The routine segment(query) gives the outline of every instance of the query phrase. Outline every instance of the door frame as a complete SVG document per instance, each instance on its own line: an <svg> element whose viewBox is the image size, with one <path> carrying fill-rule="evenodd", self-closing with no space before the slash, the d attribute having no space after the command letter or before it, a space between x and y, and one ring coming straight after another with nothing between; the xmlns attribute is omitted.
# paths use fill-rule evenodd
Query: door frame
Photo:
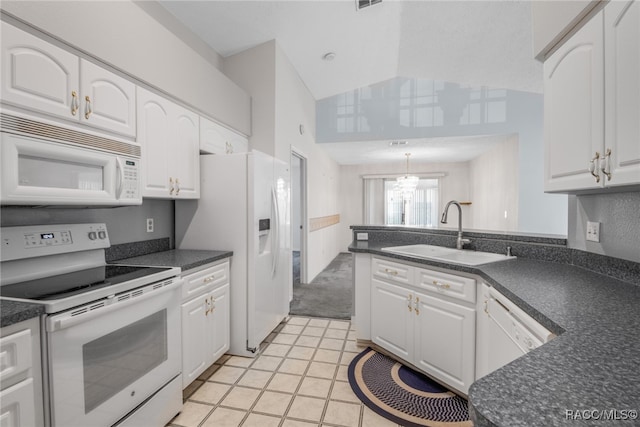
<svg viewBox="0 0 640 427"><path fill-rule="evenodd" d="M308 197L307 161L307 157L305 153L291 145L291 157L295 157L300 160L300 216L302 228L300 232L300 279L301 283L307 283L308 279L308 205ZM293 284L291 281L290 298L293 298ZM291 217L293 220L293 203L291 203ZM293 242L291 242L291 247L293 247ZM293 232L291 237L293 240ZM292 182L294 178L292 175Z"/></svg>

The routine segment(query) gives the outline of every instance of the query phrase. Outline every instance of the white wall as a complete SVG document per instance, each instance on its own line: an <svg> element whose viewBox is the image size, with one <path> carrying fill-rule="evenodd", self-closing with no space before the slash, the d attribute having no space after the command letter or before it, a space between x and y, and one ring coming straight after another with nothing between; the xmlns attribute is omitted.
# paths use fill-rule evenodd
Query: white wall
<svg viewBox="0 0 640 427"><path fill-rule="evenodd" d="M518 227L519 187L518 162L518 137L514 134L512 137L498 144L490 150L470 161L469 168L470 200L472 204L469 209L471 218L469 223L474 229L485 230L518 231Z"/></svg>
<svg viewBox="0 0 640 427"><path fill-rule="evenodd" d="M363 175L388 174L402 174L407 166L404 162L391 162L384 164L354 165L345 165L340 167L340 201L342 208L342 215L339 236L340 250L345 250L352 241L352 233L349 226L363 224ZM453 163L433 163L411 162L411 170L413 174L441 172L447 174L440 179L439 213L449 200L468 201L470 197L469 186L469 166L467 162ZM457 209L451 208L447 225L441 224L442 228L457 228L458 218ZM467 229L475 227L470 220L469 207L463 205L463 228Z"/></svg>
<svg viewBox="0 0 640 427"><path fill-rule="evenodd" d="M217 57L215 53L203 56L135 3L129 0L113 1L7 1L3 0L1 4L2 10L68 44L114 68L184 102L192 108L244 134L250 134L251 128L249 111L250 101L249 96L221 72L216 66ZM198 50L202 51L202 44L197 44Z"/></svg>
<svg viewBox="0 0 640 427"><path fill-rule="evenodd" d="M275 144L276 108L275 104L276 90L275 42L271 41L225 58L223 68L225 73L237 84L250 94L251 100L252 131L249 140L250 148L275 156Z"/></svg>
<svg viewBox="0 0 640 427"><path fill-rule="evenodd" d="M300 251L301 239L301 204L301 160L296 156L291 156L291 219L292 251Z"/></svg>
<svg viewBox="0 0 640 427"><path fill-rule="evenodd" d="M337 163L331 159L315 141L316 128L316 107L315 100L300 78L284 53L274 40L224 59L224 72L252 96L252 111L253 133L249 140L251 148L260 150L289 163L292 146L307 158L307 213L309 218L340 214L338 199L339 187L339 169ZM325 268L339 252L338 237L339 224L308 233L307 273L309 281ZM302 124L304 131L299 131Z"/></svg>

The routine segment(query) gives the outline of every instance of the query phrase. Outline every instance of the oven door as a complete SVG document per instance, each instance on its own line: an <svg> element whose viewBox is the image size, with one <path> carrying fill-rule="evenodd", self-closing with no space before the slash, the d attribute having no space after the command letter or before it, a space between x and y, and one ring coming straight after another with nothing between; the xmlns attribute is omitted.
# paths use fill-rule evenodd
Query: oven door
<svg viewBox="0 0 640 427"><path fill-rule="evenodd" d="M180 352L181 345L179 305L181 280L174 279L139 288L49 317L46 322L48 343L48 359L51 425L59 427L82 426L111 426L134 409L179 374L181 369Z"/></svg>

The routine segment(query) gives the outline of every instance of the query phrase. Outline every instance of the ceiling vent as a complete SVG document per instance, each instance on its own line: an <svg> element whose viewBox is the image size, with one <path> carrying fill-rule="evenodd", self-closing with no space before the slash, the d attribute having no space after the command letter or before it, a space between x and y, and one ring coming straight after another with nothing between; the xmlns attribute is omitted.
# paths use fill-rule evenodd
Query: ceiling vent
<svg viewBox="0 0 640 427"><path fill-rule="evenodd" d="M355 0L356 2L356 6L357 10L359 10L382 2L382 0Z"/></svg>

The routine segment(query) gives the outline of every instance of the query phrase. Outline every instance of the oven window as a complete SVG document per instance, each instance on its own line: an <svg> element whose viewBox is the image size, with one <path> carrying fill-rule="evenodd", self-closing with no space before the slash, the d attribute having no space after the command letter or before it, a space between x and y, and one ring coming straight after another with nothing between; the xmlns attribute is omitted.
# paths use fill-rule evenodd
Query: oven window
<svg viewBox="0 0 640 427"><path fill-rule="evenodd" d="M81 190L102 191L104 186L103 167L99 165L93 165L86 163L81 163L24 155L19 155L18 161L19 181L20 186L70 189L77 190Z"/></svg>
<svg viewBox="0 0 640 427"><path fill-rule="evenodd" d="M167 330L167 313L165 309L83 345L83 361L85 413L88 413L167 360L168 355Z"/></svg>

